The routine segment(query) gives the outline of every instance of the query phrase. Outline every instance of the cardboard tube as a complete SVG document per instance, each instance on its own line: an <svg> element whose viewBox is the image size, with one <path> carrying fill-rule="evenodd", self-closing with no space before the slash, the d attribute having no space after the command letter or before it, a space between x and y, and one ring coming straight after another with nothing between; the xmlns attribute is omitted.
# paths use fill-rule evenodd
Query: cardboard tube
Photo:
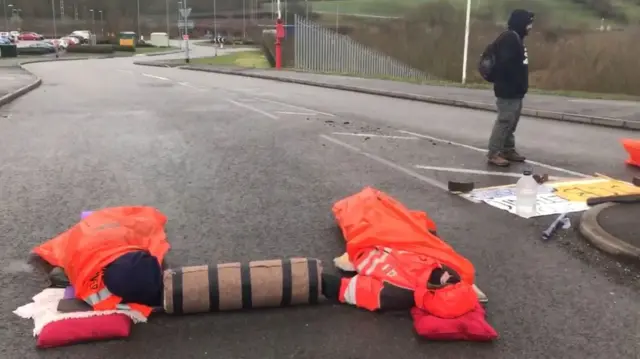
<svg viewBox="0 0 640 359"><path fill-rule="evenodd" d="M186 314L272 307L282 307L301 304L316 304L321 296L321 275L322 269L320 260L309 258L291 258L293 259L257 261L241 263L229 263L212 266L196 266L164 271L164 309L167 314Z"/></svg>

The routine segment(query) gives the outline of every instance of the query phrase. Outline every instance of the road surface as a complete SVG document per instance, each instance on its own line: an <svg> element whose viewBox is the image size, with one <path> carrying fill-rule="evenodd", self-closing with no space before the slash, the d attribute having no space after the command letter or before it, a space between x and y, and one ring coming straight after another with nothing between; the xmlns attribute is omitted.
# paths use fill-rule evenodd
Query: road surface
<svg viewBox="0 0 640 359"><path fill-rule="evenodd" d="M494 116L489 113L253 79L173 69L136 66L129 57L106 60L31 64L27 67L44 80L43 86L0 111L11 115L0 120L0 204L2 315L0 357L5 358L229 358L381 359L396 358L564 358L639 358L640 308L636 274L630 268L595 252L569 230L560 238L544 244L538 238L551 218L528 220L447 194L441 187L450 179L473 179L478 186L512 183L516 178L425 169L416 166L467 168L487 172L483 151ZM416 337L406 314L375 314L348 307L331 305L178 317L156 315L146 324L135 325L130 340L81 345L38 353L34 348L31 323L10 313L43 288L22 262L32 247L73 225L82 210L125 204L154 205L168 216L167 232L173 247L167 259L176 266L296 256L313 256L323 259L331 272L331 260L345 249L331 214L332 203L369 185L386 191L412 208L425 210L437 221L441 235L476 265L479 286L489 295L488 320L502 336L496 344L430 343ZM619 139L634 134L618 130L523 118L517 140L522 152L541 164L534 168L562 178L598 172L625 179L634 173L624 165ZM204 55L210 48L195 49L194 56Z"/></svg>

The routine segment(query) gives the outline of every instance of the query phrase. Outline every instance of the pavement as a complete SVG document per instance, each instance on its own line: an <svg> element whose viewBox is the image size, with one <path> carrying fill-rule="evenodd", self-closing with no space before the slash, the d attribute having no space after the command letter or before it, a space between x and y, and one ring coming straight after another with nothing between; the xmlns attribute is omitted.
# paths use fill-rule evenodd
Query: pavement
<svg viewBox="0 0 640 359"><path fill-rule="evenodd" d="M635 218L635 219L640 218L640 203L634 203L632 204L622 204L608 207L600 212L598 219L600 226L613 236L635 246L640 248L640 232L637 221L629 220Z"/></svg>
<svg viewBox="0 0 640 359"><path fill-rule="evenodd" d="M231 69L206 65L191 65L187 68L225 73L234 73L240 75L345 90L412 100L484 110L495 112L495 97L492 90L427 85L407 83L395 81L309 73L304 72L269 69ZM640 130L640 102L630 101L620 101L593 99L583 99L568 97L533 94L527 95L522 113L528 116L572 122L598 125L609 127Z"/></svg>
<svg viewBox="0 0 640 359"><path fill-rule="evenodd" d="M442 189L447 180L469 178L479 186L513 183L516 179L499 175L485 165L484 149L495 115L487 112L244 77L134 65L131 58L29 64L26 68L44 81L40 88L0 109L0 199L0 234L0 285L2 289L0 337L1 358L159 358L319 358L380 359L412 357L495 359L532 358L639 358L640 277L633 267L602 254L580 238L575 227L544 243L538 238L553 218L524 219L486 205L471 203ZM31 324L10 313L42 289L42 285L23 263L30 249L75 224L82 210L126 204L154 205L169 217L166 228L172 248L167 260L177 266L297 256L314 256L324 261L331 272L331 259L345 250L331 213L331 204L370 185L384 190L411 208L427 211L438 225L440 235L476 265L479 287L489 296L488 320L502 336L493 344L425 342L414 335L410 318L402 313L375 314L353 308L332 305L183 316L154 315L147 324L135 325L129 340L87 344L36 352ZM638 170L624 165L625 153L619 143L620 138L636 136L633 131L524 117L516 135L519 149L533 160L534 169L558 176L587 176L596 172L625 180L640 174ZM479 174L451 172L451 168L484 170ZM211 48L199 47L192 56L207 56ZM504 171L520 173L522 165ZM180 55L163 55L167 60Z"/></svg>
<svg viewBox="0 0 640 359"><path fill-rule="evenodd" d="M10 93L14 92L27 85L34 82L37 78L32 74L18 67L2 67L0 70L0 98Z"/></svg>
<svg viewBox="0 0 640 359"><path fill-rule="evenodd" d="M637 226L637 218L640 218L640 202L632 203L606 203L595 206L584 212L581 218L580 227L580 231L584 237L596 247L612 255L631 261L636 265L640 265L640 231Z"/></svg>

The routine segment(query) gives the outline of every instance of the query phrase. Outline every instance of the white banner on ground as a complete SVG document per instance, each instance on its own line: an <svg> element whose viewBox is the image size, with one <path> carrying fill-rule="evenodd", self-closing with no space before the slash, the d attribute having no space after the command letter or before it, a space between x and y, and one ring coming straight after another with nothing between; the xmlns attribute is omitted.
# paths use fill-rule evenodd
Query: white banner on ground
<svg viewBox="0 0 640 359"><path fill-rule="evenodd" d="M530 218L555 214L579 212L587 210L590 207L584 202L569 201L558 196L553 193L542 193L537 195L536 214L528 217L519 215L521 218ZM511 196L506 196L484 199L484 202L492 206L509 212L517 215L516 208L516 196L510 195Z"/></svg>
<svg viewBox="0 0 640 359"><path fill-rule="evenodd" d="M488 199L492 199L505 197L510 196L515 196L515 185L508 185L506 186L492 187L484 188L480 188L472 191L472 192L460 194L460 196L475 202L479 203L484 201ZM544 185L540 185L538 193L541 194L552 193L555 189Z"/></svg>
<svg viewBox="0 0 640 359"><path fill-rule="evenodd" d="M555 189L547 185L540 185L537 198L536 209L536 215L528 217L518 216L525 218L529 218L556 214L578 212L587 210L589 208L584 201L570 201L559 196L554 193ZM481 188L465 194L461 194L461 196L477 203L486 203L492 206L509 212L518 215L515 209L516 205L515 185L508 185L497 187Z"/></svg>

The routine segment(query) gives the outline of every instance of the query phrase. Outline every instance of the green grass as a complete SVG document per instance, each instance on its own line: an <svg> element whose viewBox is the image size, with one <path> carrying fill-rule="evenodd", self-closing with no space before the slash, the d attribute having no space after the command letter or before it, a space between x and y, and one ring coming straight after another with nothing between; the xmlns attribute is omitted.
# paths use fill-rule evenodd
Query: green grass
<svg viewBox="0 0 640 359"><path fill-rule="evenodd" d="M179 49L176 47L137 47L135 53L136 54L142 54L158 52L162 52L174 50Z"/></svg>
<svg viewBox="0 0 640 359"><path fill-rule="evenodd" d="M190 59L192 64L201 64L223 66L230 66L250 68L270 68L271 66L261 51L250 50L252 51L241 51L213 57L207 57Z"/></svg>
<svg viewBox="0 0 640 359"><path fill-rule="evenodd" d="M564 25L586 25L592 27L599 27L601 18L588 8L569 0L472 0L472 14L492 12L498 20L504 20L508 13L516 7L522 7L527 8L547 18L548 22ZM338 14L344 16L352 14L384 16L403 16L409 14L413 8L421 5L439 1L440 0L398 0L394 1L382 0L318 0L309 2L313 11L324 13ZM640 6L632 0L614 0L614 5L629 18L631 23L640 23ZM466 8L466 0L449 0L455 7Z"/></svg>

